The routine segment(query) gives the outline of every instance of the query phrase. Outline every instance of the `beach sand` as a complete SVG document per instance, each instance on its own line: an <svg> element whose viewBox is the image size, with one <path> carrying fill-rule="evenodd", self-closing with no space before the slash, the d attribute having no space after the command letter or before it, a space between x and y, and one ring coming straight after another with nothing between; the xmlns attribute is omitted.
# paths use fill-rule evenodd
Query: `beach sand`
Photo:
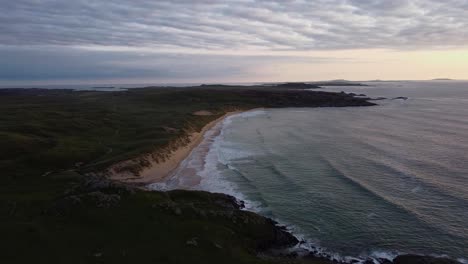
<svg viewBox="0 0 468 264"><path fill-rule="evenodd" d="M207 130L200 143L192 149L191 153L166 177L150 187L153 189L159 189L163 190L172 189L184 189L188 190L193 189L200 185L202 178L198 173L205 170L206 162L206 158L216 139L220 134L223 128L222 122L219 122Z"/></svg>
<svg viewBox="0 0 468 264"><path fill-rule="evenodd" d="M234 112L229 112L205 125L201 131L190 134L189 143L185 146L180 148L172 152L167 160L163 162L150 161L150 165L145 168L141 171L139 176L136 176L128 172L117 172L118 164L109 169L109 177L110 179L127 183L141 184L142 185L161 182L166 180L181 163L185 159L189 156L193 149L199 145L203 141L205 133L229 116L240 113L245 111L232 111ZM184 171L188 176L187 180L195 181L191 184L197 184L197 177L190 177L190 175L195 176L194 172Z"/></svg>

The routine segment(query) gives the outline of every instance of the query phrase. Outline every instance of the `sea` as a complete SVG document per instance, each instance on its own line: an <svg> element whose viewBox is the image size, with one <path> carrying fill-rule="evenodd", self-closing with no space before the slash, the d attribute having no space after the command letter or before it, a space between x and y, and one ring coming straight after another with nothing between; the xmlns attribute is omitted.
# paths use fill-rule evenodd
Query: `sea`
<svg viewBox="0 0 468 264"><path fill-rule="evenodd" d="M152 189L192 189L226 193L245 201L247 210L251 210L273 219L284 225L303 242L296 247L344 261L371 258L393 258L398 255L407 253L449 257L467 263L468 255L468 81L376 81L364 83L368 86L345 86L325 87L324 91L364 94L373 98L383 97L370 107L258 109L230 116L206 133L204 141L194 150L167 182L152 184Z"/></svg>

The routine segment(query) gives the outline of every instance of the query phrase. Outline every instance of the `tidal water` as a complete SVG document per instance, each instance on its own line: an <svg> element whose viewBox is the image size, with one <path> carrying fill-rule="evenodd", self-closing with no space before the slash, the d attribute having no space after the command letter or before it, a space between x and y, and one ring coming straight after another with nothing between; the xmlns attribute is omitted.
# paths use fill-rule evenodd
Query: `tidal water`
<svg viewBox="0 0 468 264"><path fill-rule="evenodd" d="M332 255L344 257L389 257L404 253L414 253L430 255L444 255L464 261L468 256L468 82L454 81L430 81L424 82L371 82L365 87L329 87L324 90L361 93L374 97L386 97L390 99L376 101L379 106L369 107L268 109L251 111L229 117L206 135L205 142L184 161L184 166L193 168L201 183L186 188L228 193L246 201L249 209L274 219L291 228L292 232L307 241L301 247L318 249ZM400 95L409 99L391 99ZM176 179L185 175L175 175Z"/></svg>

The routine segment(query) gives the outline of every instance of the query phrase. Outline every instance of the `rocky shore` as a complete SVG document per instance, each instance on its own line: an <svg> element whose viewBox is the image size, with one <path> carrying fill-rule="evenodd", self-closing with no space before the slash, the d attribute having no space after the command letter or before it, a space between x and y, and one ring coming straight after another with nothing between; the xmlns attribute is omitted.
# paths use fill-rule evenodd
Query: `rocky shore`
<svg viewBox="0 0 468 264"><path fill-rule="evenodd" d="M341 261L318 252L307 252L297 246L306 241L301 241L288 231L286 227L280 225L273 220L249 211L245 211L243 202L227 194L177 190L165 192L143 191L139 186L110 180L99 175L89 174L77 184L71 188L66 190L62 196L56 199L52 206L43 212L47 215L64 217L72 215L78 210L92 207L115 210L122 206L122 201L131 197L141 195L158 197L150 204L151 211L159 211L177 218L204 220L208 222L218 219L232 227L236 235L250 237L251 248L260 258L274 261L278 263L306 263L345 264L354 263L373 264L462 264L450 258L406 254L398 256L392 260L381 258L355 259L347 261ZM185 244L192 247L197 248L200 241L204 240L202 233L187 240ZM215 247L222 248L216 241L211 241Z"/></svg>

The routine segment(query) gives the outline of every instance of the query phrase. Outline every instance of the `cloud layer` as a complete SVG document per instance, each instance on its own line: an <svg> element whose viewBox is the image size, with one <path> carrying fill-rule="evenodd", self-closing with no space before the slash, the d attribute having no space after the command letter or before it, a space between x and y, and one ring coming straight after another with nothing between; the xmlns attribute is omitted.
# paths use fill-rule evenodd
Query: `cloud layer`
<svg viewBox="0 0 468 264"><path fill-rule="evenodd" d="M72 1L54 0L16 0L1 2L0 11L0 80L58 80L132 78L152 78L156 80L199 80L216 78L220 80L242 80L270 74L297 73L312 65L350 63L350 58L333 56L329 53L347 50L391 50L399 52L423 50L439 50L460 49L468 46L468 0L270 0L234 0L226 1L204 0L76 0ZM328 75L337 73L333 69Z"/></svg>
<svg viewBox="0 0 468 264"><path fill-rule="evenodd" d="M250 49L295 50L369 48L410 48L466 45L468 38L468 0L463 0L316 0L312 1L300 0L278 0L274 1L258 0L238 0L224 1L202 0L140 0L126 1L122 0L106 1L80 0L71 1L51 0L16 0L3 2L0 8L0 43L11 45L91 45L118 46L138 46L168 48L186 48L216 50L221 49Z"/></svg>

